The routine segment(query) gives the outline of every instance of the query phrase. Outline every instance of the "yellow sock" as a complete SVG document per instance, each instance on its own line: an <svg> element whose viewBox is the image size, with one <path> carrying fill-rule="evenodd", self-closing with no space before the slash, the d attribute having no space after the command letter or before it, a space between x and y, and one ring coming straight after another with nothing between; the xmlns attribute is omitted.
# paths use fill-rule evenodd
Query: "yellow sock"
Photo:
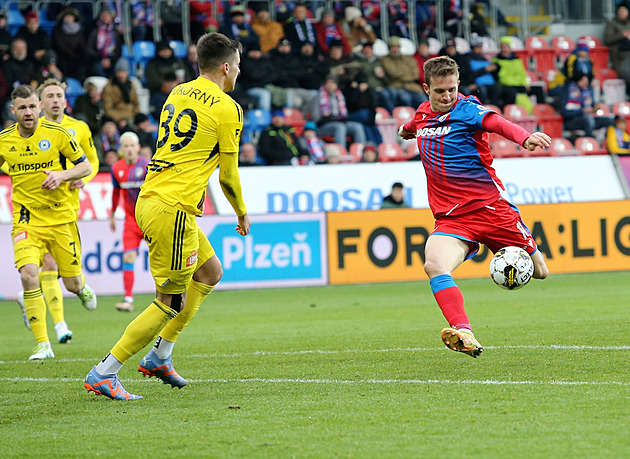
<svg viewBox="0 0 630 459"><path fill-rule="evenodd" d="M44 296L46 304L55 324L64 320L63 294L58 279L58 271L40 271L40 280L42 292Z"/></svg>
<svg viewBox="0 0 630 459"><path fill-rule="evenodd" d="M169 321L160 334L163 339L173 342L177 340L178 336L198 311L204 299L213 291L214 287L206 284L200 283L193 280L190 285L186 298L186 303L184 309L175 317Z"/></svg>
<svg viewBox="0 0 630 459"><path fill-rule="evenodd" d="M48 342L49 340L47 332L46 315L46 305L42 293L41 288L37 288L37 289L24 292L24 299L25 307L32 331L38 344L41 343Z"/></svg>
<svg viewBox="0 0 630 459"><path fill-rule="evenodd" d="M122 363L124 363L144 347L155 339L157 334L163 329L167 322L176 316L178 313L155 298L152 303L128 325L123 335L110 352L114 357Z"/></svg>

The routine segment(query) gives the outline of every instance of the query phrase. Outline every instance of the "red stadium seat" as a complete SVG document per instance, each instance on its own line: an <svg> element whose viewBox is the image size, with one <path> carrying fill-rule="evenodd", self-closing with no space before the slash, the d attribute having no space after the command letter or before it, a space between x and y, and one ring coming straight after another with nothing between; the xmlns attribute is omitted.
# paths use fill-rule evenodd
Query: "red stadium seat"
<svg viewBox="0 0 630 459"><path fill-rule="evenodd" d="M502 115L502 111L501 108L495 105L489 104L484 104L484 106L488 109L493 111L501 115Z"/></svg>
<svg viewBox="0 0 630 459"><path fill-rule="evenodd" d="M519 150L519 146L513 142L500 136L490 142L490 147L493 157L498 158L509 158L520 157L522 156Z"/></svg>
<svg viewBox="0 0 630 459"><path fill-rule="evenodd" d="M347 149L343 145L335 143L325 143L324 148L327 156L331 155L336 153L339 157L341 163L351 163L355 162L352 156L348 153Z"/></svg>
<svg viewBox="0 0 630 459"><path fill-rule="evenodd" d="M580 137L575 140L575 147L580 155L596 155L607 154L607 150L602 147L596 139L592 137Z"/></svg>
<svg viewBox="0 0 630 459"><path fill-rule="evenodd" d="M406 147L406 156L409 158L419 155L419 150L417 140L416 142L415 138L413 142L409 142L407 146Z"/></svg>
<svg viewBox="0 0 630 459"><path fill-rule="evenodd" d="M612 106L612 111L614 115L619 115L625 117L627 120L630 119L630 102L628 102L623 101L617 103Z"/></svg>
<svg viewBox="0 0 630 459"><path fill-rule="evenodd" d="M401 146L397 143L383 143L378 146L379 154L379 161L384 162L403 161L407 159L407 157Z"/></svg>
<svg viewBox="0 0 630 459"><path fill-rule="evenodd" d="M612 112L610 108L607 104L601 103L600 103L596 105L595 109L594 116L598 117L601 116L611 116Z"/></svg>
<svg viewBox="0 0 630 459"><path fill-rule="evenodd" d="M533 68L538 75L545 75L550 70L556 70L555 51L551 49L547 40L544 36L528 36L525 42L525 48L530 54L530 58L533 59Z"/></svg>
<svg viewBox="0 0 630 459"><path fill-rule="evenodd" d="M398 134L398 129L399 125L396 119L392 118L392 117L387 109L382 107L376 107L375 122L376 126L380 133L382 138L383 142L392 143L397 141Z"/></svg>
<svg viewBox="0 0 630 459"><path fill-rule="evenodd" d="M536 118L528 114L524 107L514 104L507 104L504 108L504 114L505 118L519 125L529 132L534 132L536 129Z"/></svg>
<svg viewBox="0 0 630 459"><path fill-rule="evenodd" d="M549 104L536 104L533 108L533 115L536 117L537 123L541 130L552 137L562 137L563 131L563 117L559 114L558 114L553 106Z"/></svg>
<svg viewBox="0 0 630 459"><path fill-rule="evenodd" d="M416 109L410 106L398 106L393 109L392 116L396 121L398 125L404 124L414 118L416 111Z"/></svg>
<svg viewBox="0 0 630 459"><path fill-rule="evenodd" d="M551 47L554 51L556 58L556 68L562 68L568 56L572 53L576 46L574 40L569 37L565 35L559 35L553 37L551 41Z"/></svg>
<svg viewBox="0 0 630 459"><path fill-rule="evenodd" d="M304 130L305 120L301 111L297 109L293 108L284 108L283 111L285 119L285 123L290 126L294 128L295 133L297 136L301 136Z"/></svg>
<svg viewBox="0 0 630 459"><path fill-rule="evenodd" d="M356 143L351 144L349 149L349 153L351 157L352 157L354 162L361 162L362 160L363 154L363 150L366 144L358 142L354 142Z"/></svg>
<svg viewBox="0 0 630 459"><path fill-rule="evenodd" d="M554 156L560 155L576 155L577 151L574 147L569 140L561 137L552 138L551 144L548 150L550 154Z"/></svg>

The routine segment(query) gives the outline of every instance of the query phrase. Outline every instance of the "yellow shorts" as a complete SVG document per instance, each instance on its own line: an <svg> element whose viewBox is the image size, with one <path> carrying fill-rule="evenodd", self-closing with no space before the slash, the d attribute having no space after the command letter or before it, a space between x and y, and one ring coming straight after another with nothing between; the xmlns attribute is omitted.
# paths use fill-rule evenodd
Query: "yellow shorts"
<svg viewBox="0 0 630 459"><path fill-rule="evenodd" d="M194 216L154 198L139 198L136 205L136 220L143 234L149 249L150 268L158 291L165 294L178 294L187 291L194 272L216 253L207 237L199 227Z"/></svg>
<svg viewBox="0 0 630 459"><path fill-rule="evenodd" d="M81 243L77 223L71 222L69 223L47 227L35 227L23 224L17 224L13 226L14 261L18 270L26 264L35 264L40 267L45 253L49 251L57 263L60 277L73 277L81 275L82 270L81 255Z"/></svg>

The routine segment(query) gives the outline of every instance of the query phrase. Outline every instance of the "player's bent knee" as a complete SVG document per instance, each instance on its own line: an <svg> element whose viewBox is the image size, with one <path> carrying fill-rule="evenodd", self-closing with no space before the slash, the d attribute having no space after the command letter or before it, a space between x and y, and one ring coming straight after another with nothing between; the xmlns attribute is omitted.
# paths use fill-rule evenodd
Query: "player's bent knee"
<svg viewBox="0 0 630 459"><path fill-rule="evenodd" d="M83 282L81 276L77 276L73 277L62 277L63 282L66 289L70 292L76 294L80 292L83 286Z"/></svg>
<svg viewBox="0 0 630 459"><path fill-rule="evenodd" d="M32 290L38 288L40 283L39 276L39 270L37 266L33 264L29 264L22 267L19 271L20 277L24 290Z"/></svg>

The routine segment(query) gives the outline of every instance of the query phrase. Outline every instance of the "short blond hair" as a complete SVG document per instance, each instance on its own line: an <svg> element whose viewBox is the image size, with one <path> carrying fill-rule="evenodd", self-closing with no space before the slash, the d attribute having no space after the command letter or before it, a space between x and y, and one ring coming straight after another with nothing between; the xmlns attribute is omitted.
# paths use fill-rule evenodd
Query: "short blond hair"
<svg viewBox="0 0 630 459"><path fill-rule="evenodd" d="M459 71L457 63L451 58L447 56L437 56L439 57L432 58L426 61L424 65L425 78L425 82L430 88L432 78L437 77L444 77L454 75L459 79Z"/></svg>
<svg viewBox="0 0 630 459"><path fill-rule="evenodd" d="M41 99L42 94L45 88L52 86L57 86L61 87L65 95L65 91L67 87L67 84L55 78L48 78L41 83L38 88L38 97Z"/></svg>

